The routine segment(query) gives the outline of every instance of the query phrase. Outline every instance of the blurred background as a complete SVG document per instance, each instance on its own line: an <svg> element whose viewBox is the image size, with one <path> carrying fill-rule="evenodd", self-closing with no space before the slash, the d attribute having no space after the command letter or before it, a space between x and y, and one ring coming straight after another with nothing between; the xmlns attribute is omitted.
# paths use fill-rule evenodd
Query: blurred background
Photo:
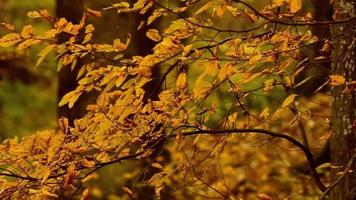
<svg viewBox="0 0 356 200"><path fill-rule="evenodd" d="M26 135L35 131L52 128L56 127L57 97L56 93L57 89L57 82L55 64L56 62L54 58L47 60L39 69L34 69L37 58L37 54L40 47L36 46L30 50L22 51L18 51L14 48L0 48L0 134L1 140L18 136ZM32 24L36 29L43 30L48 28L46 24L39 21L32 20L26 17L28 11L42 9L47 9L53 13L55 4L54 0L35 0L27 1L5 0L0 0L0 21L9 23L15 25L17 30L21 30L25 24ZM9 31L0 26L0 35L3 35Z"/></svg>

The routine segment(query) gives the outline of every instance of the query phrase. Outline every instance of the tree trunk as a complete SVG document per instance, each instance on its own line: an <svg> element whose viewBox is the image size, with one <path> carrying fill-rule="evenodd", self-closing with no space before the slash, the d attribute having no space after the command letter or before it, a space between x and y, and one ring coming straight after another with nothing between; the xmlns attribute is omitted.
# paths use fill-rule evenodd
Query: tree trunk
<svg viewBox="0 0 356 200"><path fill-rule="evenodd" d="M56 16L59 18L65 18L69 21L73 23L79 23L83 15L84 8L84 4L83 0L56 0ZM73 90L77 87L77 81L76 79L78 71L78 67L72 72L68 66L64 66L59 72L58 75L58 89L57 93L58 97L57 97L59 102L64 95ZM87 98L86 95L82 95L77 101L73 108L69 109L68 106L59 107L57 112L58 117L64 117L68 118L70 123L72 124L73 120L81 117L85 112ZM69 38L68 34L63 33L59 36L58 41L60 43L67 41ZM77 65L80 65L81 61L78 61Z"/></svg>
<svg viewBox="0 0 356 200"><path fill-rule="evenodd" d="M334 61L332 73L344 76L346 80L346 84L341 86L333 86L332 90L333 110L333 134L330 142L331 165L339 168L332 168L331 175L332 184L336 181L340 175L338 172L344 171L351 158L356 152L356 139L355 122L356 109L355 86L349 85L348 84L355 80L356 73L355 69L356 61L356 21L354 20L347 23L335 25L333 29L334 51ZM352 200L356 199L356 161L350 167L351 171L343 178L331 192L331 200ZM355 16L356 0L336 0L334 3L334 7L336 11L346 13L338 14L338 19ZM341 32L343 35L339 36Z"/></svg>

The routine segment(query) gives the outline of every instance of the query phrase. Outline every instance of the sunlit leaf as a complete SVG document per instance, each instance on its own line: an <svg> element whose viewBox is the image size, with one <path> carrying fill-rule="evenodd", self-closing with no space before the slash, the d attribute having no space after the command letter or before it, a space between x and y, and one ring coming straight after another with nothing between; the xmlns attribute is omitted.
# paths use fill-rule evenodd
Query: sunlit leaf
<svg viewBox="0 0 356 200"><path fill-rule="evenodd" d="M186 77L186 73L180 73L178 76L176 83L177 88L180 89L184 89L186 87L187 83L186 80L187 82Z"/></svg>
<svg viewBox="0 0 356 200"><path fill-rule="evenodd" d="M295 98L299 95L293 94L289 95L284 101L283 100L282 107L287 107L292 104L295 100Z"/></svg>
<svg viewBox="0 0 356 200"><path fill-rule="evenodd" d="M330 81L330 85L335 86L339 86L344 84L345 82L345 77L344 77L340 75L332 74L334 75L329 75Z"/></svg>
<svg viewBox="0 0 356 200"><path fill-rule="evenodd" d="M152 40L158 42L161 40L161 37L158 30L154 29L150 29L146 32L146 36Z"/></svg>

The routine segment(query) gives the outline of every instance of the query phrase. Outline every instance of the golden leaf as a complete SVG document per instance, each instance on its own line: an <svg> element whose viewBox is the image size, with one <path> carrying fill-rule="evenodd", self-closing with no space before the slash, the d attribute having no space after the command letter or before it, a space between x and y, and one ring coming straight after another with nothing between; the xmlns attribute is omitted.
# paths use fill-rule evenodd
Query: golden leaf
<svg viewBox="0 0 356 200"><path fill-rule="evenodd" d="M42 184L47 180L51 173L51 169L49 167L45 167L45 168L42 173L42 177L41 184Z"/></svg>
<svg viewBox="0 0 356 200"><path fill-rule="evenodd" d="M184 89L186 86L187 85L186 80L186 73L180 73L178 77L176 83L177 88L182 89Z"/></svg>
<svg viewBox="0 0 356 200"><path fill-rule="evenodd" d="M82 192L81 199L82 200L89 200L89 188L87 188Z"/></svg>
<svg viewBox="0 0 356 200"><path fill-rule="evenodd" d="M262 55L260 54L258 54L256 55L250 58L252 59L249 60L249 64L253 64L251 65L255 64L262 59Z"/></svg>
<svg viewBox="0 0 356 200"><path fill-rule="evenodd" d="M81 164L85 167L90 168L95 166L95 162L94 161L90 161L86 159L83 159L81 162Z"/></svg>
<svg viewBox="0 0 356 200"><path fill-rule="evenodd" d="M284 0L273 0L272 3L273 7L278 7L282 5L284 5L282 4L286 1Z"/></svg>
<svg viewBox="0 0 356 200"><path fill-rule="evenodd" d="M38 55L39 57L39 59L38 59L36 64L35 67L39 66L50 52L54 49L55 46L56 48L56 45L51 45L47 46L43 49L42 49Z"/></svg>
<svg viewBox="0 0 356 200"><path fill-rule="evenodd" d="M158 30L154 29L150 29L146 32L146 36L150 39L154 41L159 42L161 39L161 37Z"/></svg>
<svg viewBox="0 0 356 200"><path fill-rule="evenodd" d="M64 186L65 188L71 184L75 175L75 169L76 169L75 165L72 164L68 166L67 170L67 174L65 175L64 182Z"/></svg>
<svg viewBox="0 0 356 200"><path fill-rule="evenodd" d="M263 118L267 118L269 115L269 109L267 106L266 109L265 107L261 113L260 112L260 117Z"/></svg>
<svg viewBox="0 0 356 200"><path fill-rule="evenodd" d="M163 166L159 163L152 163L151 166L156 168L159 169L163 169Z"/></svg>
<svg viewBox="0 0 356 200"><path fill-rule="evenodd" d="M196 15L197 15L205 11L210 8L213 4L213 2L208 2L210 3L207 3L200 8L195 12L193 16Z"/></svg>
<svg viewBox="0 0 356 200"><path fill-rule="evenodd" d="M152 14L152 15L148 17L147 21L147 25L149 25L159 17L163 14L163 11L159 9L157 10L155 10Z"/></svg>
<svg viewBox="0 0 356 200"><path fill-rule="evenodd" d="M213 61L208 63L208 65L205 71L205 73L211 76L215 76L219 69L218 62L219 61L215 60Z"/></svg>
<svg viewBox="0 0 356 200"><path fill-rule="evenodd" d="M72 108L74 104L77 100L81 94L82 92L83 91L77 92L79 91L73 91L71 92L70 92L63 96L62 100L57 104L60 106L60 107L66 104L68 104L68 107L71 108Z"/></svg>
<svg viewBox="0 0 356 200"><path fill-rule="evenodd" d="M30 18L40 18L41 16L41 14L37 11L31 11L27 13L27 16Z"/></svg>
<svg viewBox="0 0 356 200"><path fill-rule="evenodd" d="M186 56L188 55L188 54L191 50L193 46L192 44L188 45L183 48L183 54L181 55Z"/></svg>
<svg viewBox="0 0 356 200"><path fill-rule="evenodd" d="M289 95L284 101L283 100L282 107L287 107L295 101L295 98L299 95L293 94Z"/></svg>
<svg viewBox="0 0 356 200"><path fill-rule="evenodd" d="M2 22L1 24L0 22L0 26L1 26L11 31L14 31L15 30L15 26L14 25Z"/></svg>
<svg viewBox="0 0 356 200"><path fill-rule="evenodd" d="M335 86L339 86L344 84L345 82L345 77L344 77L340 75L332 74L334 75L329 75L330 81L330 85Z"/></svg>
<svg viewBox="0 0 356 200"><path fill-rule="evenodd" d="M13 45L21 41L22 39L20 35L21 34L15 33L10 33L6 35L1 38L0 39L0 47L8 47Z"/></svg>
<svg viewBox="0 0 356 200"><path fill-rule="evenodd" d="M290 0L289 5L290 3L290 9L291 13L295 13L301 9L302 5L302 4L301 0Z"/></svg>
<svg viewBox="0 0 356 200"><path fill-rule="evenodd" d="M326 41L323 46L321 50L322 52L329 53L333 50L333 48L332 44L328 41Z"/></svg>
<svg viewBox="0 0 356 200"><path fill-rule="evenodd" d="M232 75L236 72L232 64L227 64L223 65L219 71L218 76L220 80L223 80L228 77Z"/></svg>
<svg viewBox="0 0 356 200"><path fill-rule="evenodd" d="M27 48L32 45L36 44L40 42L40 40L38 40L30 38L31 39L28 39L22 42L18 45L17 49L21 50Z"/></svg>
<svg viewBox="0 0 356 200"><path fill-rule="evenodd" d="M61 130L65 133L68 133L69 127L69 122L67 118L63 117L62 116L59 120L58 118L58 123L60 130Z"/></svg>
<svg viewBox="0 0 356 200"><path fill-rule="evenodd" d="M42 189L41 192L44 196L51 197L57 199L58 197L58 195L51 193L46 190Z"/></svg>
<svg viewBox="0 0 356 200"><path fill-rule="evenodd" d="M26 25L28 26L23 27L23 29L21 33L21 36L24 38L29 38L33 36L33 27L30 25Z"/></svg>

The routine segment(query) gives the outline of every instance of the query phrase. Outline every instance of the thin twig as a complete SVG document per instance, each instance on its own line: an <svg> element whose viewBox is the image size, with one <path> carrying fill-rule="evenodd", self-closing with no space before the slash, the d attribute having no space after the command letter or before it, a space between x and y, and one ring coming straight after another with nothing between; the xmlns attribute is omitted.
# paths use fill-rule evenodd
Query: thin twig
<svg viewBox="0 0 356 200"><path fill-rule="evenodd" d="M204 135L202 134L211 135L220 135L236 133L258 133L266 135L277 138L281 138L286 140L296 146L301 150L302 150L306 157L308 162L311 175L317 187L323 192L326 190L326 187L321 180L316 170L316 164L313 156L309 149L297 140L294 138L288 135L267 130L263 129L238 129L216 130L205 130L197 129L197 131L186 132L180 133L184 136L197 135ZM174 137L178 135L176 134L171 134L170 137Z"/></svg>
<svg viewBox="0 0 356 200"><path fill-rule="evenodd" d="M356 159L356 153L354 153L352 157L349 161L341 176L331 185L328 187L327 188L322 195L320 199L322 200L326 199L325 198L331 190L337 186L344 178L348 173L348 172L352 166Z"/></svg>

